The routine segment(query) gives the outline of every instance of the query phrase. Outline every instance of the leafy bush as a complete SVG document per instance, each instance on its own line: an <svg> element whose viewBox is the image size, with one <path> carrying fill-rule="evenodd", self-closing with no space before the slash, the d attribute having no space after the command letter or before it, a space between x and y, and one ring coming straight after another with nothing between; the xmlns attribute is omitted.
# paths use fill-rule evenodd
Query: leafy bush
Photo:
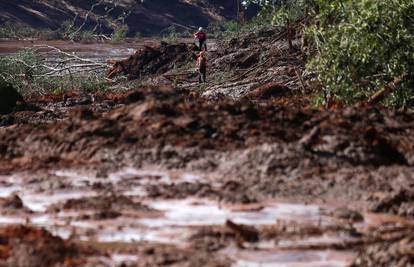
<svg viewBox="0 0 414 267"><path fill-rule="evenodd" d="M228 21L216 22L210 23L207 29L207 32L210 37L218 39L228 39L236 37L241 34L260 31L269 29L274 27L272 24L272 17L270 14L262 13L246 23L240 24L236 21Z"/></svg>
<svg viewBox="0 0 414 267"><path fill-rule="evenodd" d="M126 37L128 33L129 29L127 25L123 25L116 29L115 29L114 33L113 33L111 38L111 42L115 44L120 43L125 40Z"/></svg>
<svg viewBox="0 0 414 267"><path fill-rule="evenodd" d="M316 18L317 23L307 31L312 36L319 54L308 66L309 70L316 71L318 79L324 88L325 95L337 98L349 104L365 99L377 90L386 86L396 78L403 76L407 77L397 90L386 99L385 104L393 106L404 106L411 105L414 89L414 1L410 0L336 0L330 1L316 0L319 7L319 13Z"/></svg>
<svg viewBox="0 0 414 267"><path fill-rule="evenodd" d="M38 38L43 35L44 36L46 36L49 31L43 30L39 30L25 26L20 25L16 25L8 23L6 23L0 27L0 38L20 39L31 38Z"/></svg>
<svg viewBox="0 0 414 267"><path fill-rule="evenodd" d="M257 17L262 20L264 19L270 22L272 25L284 27L290 22L296 21L306 16L315 8L315 4L314 0L256 0L249 0L245 1L247 5L252 3L260 5L261 9Z"/></svg>

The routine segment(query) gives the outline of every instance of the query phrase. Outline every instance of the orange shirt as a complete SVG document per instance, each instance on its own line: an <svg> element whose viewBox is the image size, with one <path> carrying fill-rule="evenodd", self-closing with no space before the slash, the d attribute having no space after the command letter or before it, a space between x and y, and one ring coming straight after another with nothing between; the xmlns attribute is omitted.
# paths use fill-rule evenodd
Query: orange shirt
<svg viewBox="0 0 414 267"><path fill-rule="evenodd" d="M205 55L204 57L200 56L197 58L197 66L202 67L202 66L206 67L207 65L207 61Z"/></svg>

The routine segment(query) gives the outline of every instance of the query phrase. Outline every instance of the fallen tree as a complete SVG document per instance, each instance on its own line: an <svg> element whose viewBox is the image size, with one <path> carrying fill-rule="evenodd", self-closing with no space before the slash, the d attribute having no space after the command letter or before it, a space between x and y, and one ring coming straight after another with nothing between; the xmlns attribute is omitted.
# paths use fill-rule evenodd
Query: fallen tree
<svg viewBox="0 0 414 267"><path fill-rule="evenodd" d="M94 59L83 58L73 53L66 52L56 47L47 45L39 45L19 51L18 53L10 56L5 56L0 58L0 78L13 85L13 87L23 93L28 93L45 94L55 90L77 89L82 88L86 84L94 82L102 84L105 82L103 72L111 66Z"/></svg>

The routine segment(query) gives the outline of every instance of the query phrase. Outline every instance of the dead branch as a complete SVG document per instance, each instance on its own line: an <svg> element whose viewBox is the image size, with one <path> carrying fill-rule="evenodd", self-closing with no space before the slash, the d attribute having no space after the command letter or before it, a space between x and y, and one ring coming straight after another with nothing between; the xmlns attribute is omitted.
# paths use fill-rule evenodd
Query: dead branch
<svg viewBox="0 0 414 267"><path fill-rule="evenodd" d="M87 22L91 13L92 13L95 8L105 2L103 1L105 0L101 0L98 2L93 4L89 10L87 12L84 19L83 23L79 26L77 30L74 31L73 36L75 36L83 29Z"/></svg>
<svg viewBox="0 0 414 267"><path fill-rule="evenodd" d="M399 85L404 82L405 78L408 75L404 74L394 78L393 81L387 84L381 89L369 97L367 101L368 104L375 104L379 102L392 93L396 91Z"/></svg>
<svg viewBox="0 0 414 267"><path fill-rule="evenodd" d="M299 70L295 65L294 70L297 77L300 82L302 90L302 93L305 93L306 89L306 88L302 75L299 71Z"/></svg>
<svg viewBox="0 0 414 267"><path fill-rule="evenodd" d="M233 79L229 82L234 82L239 80L245 77L246 75L259 68L270 61L272 59L271 57L269 58L263 62L252 68L242 74L236 78Z"/></svg>
<svg viewBox="0 0 414 267"><path fill-rule="evenodd" d="M77 60L83 62L94 63L98 63L98 62L88 59L82 58L73 53L64 52L64 51L56 47L48 45L36 45L32 47L34 48L38 48L36 50L38 51L44 49L48 49L50 50L49 53L54 51L56 53L67 57L68 58L76 59Z"/></svg>

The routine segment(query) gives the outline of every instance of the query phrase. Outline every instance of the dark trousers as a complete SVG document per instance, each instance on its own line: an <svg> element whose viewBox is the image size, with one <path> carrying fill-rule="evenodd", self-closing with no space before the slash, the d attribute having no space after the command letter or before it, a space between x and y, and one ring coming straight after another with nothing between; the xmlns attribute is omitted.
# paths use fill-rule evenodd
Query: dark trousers
<svg viewBox="0 0 414 267"><path fill-rule="evenodd" d="M204 47L204 51L208 51L207 50L206 40L198 39L199 41L199 50L202 51L203 49L203 45Z"/></svg>
<svg viewBox="0 0 414 267"><path fill-rule="evenodd" d="M200 67L199 70L199 83L205 83L206 81L206 67Z"/></svg>

